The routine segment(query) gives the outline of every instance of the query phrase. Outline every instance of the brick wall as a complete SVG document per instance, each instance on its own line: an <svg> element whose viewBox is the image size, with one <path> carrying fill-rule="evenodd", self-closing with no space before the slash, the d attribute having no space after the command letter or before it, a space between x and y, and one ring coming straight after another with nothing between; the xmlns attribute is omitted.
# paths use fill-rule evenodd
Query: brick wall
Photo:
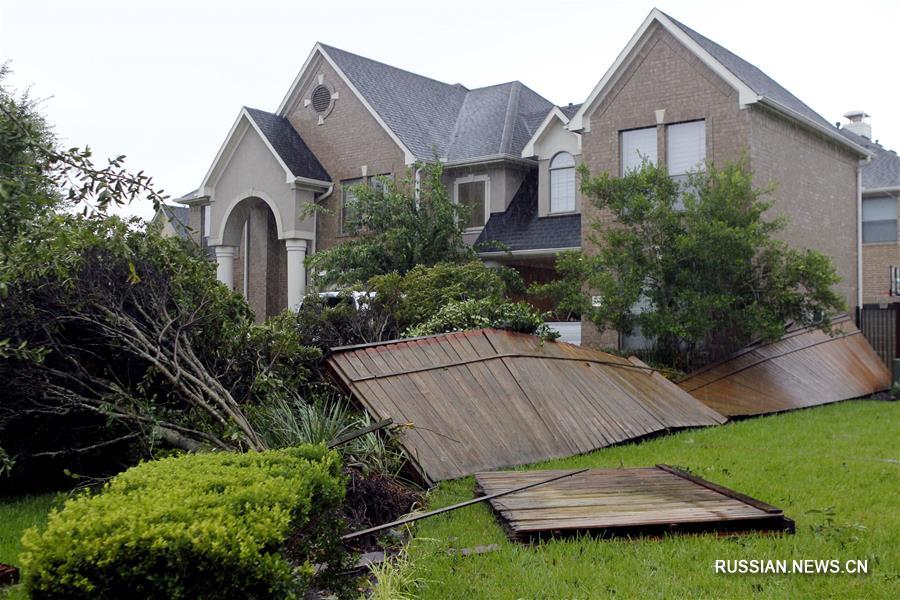
<svg viewBox="0 0 900 600"><path fill-rule="evenodd" d="M590 117L590 131L584 133L582 140L583 160L594 174L605 172L620 173L620 130L657 125L655 110L665 109L664 123L658 126L658 158L663 164L665 160L664 124L700 119L706 120L707 156L715 162L738 159L747 148L749 120L747 112L739 109L736 92L664 30L656 26L647 32L647 42ZM582 246L588 252L595 248L589 238L593 234L592 223L598 221L611 223L611 214L599 212L587 198L582 207ZM616 346L618 335L614 332L606 332L601 336L590 323L584 322L581 343L599 346Z"/></svg>
<svg viewBox="0 0 900 600"><path fill-rule="evenodd" d="M748 156L757 186L777 181L774 211L788 214L791 222L781 236L795 247L817 249L832 257L842 279L838 289L852 309L856 304L856 171L858 158L823 136L812 133L775 113L756 104L746 110L739 107L737 93L661 27L655 26L646 33L646 42L590 117L590 130L583 134L583 159L593 173L608 172L617 174L621 171L620 130L657 126L658 161L665 165L665 124L705 119L707 159L719 164ZM590 240L593 222L612 223L611 215L599 211L588 200L583 204L582 234L584 250L591 251L594 247ZM615 345L617 336L613 331L600 336L590 323L584 323L582 338L584 344ZM664 110L664 123L657 124L656 110Z"/></svg>
<svg viewBox="0 0 900 600"><path fill-rule="evenodd" d="M863 302L867 304L874 303L895 302L900 301L900 297L890 295L890 267L900 266L900 243L873 243L863 245Z"/></svg>
<svg viewBox="0 0 900 600"><path fill-rule="evenodd" d="M842 279L837 287L852 312L857 303L857 172L859 158L834 142L799 125L760 105L754 105L750 110L750 163L756 185L760 186L775 182L773 212L787 214L789 222L779 236L794 247L816 249L831 257Z"/></svg>
<svg viewBox="0 0 900 600"><path fill-rule="evenodd" d="M391 174L396 178L404 177L406 169L403 153L397 145L327 62L318 56L308 70L312 75L301 92L299 103L288 115L290 121L325 168L336 185L335 190L323 203L329 214L320 213L317 218L316 249L328 249L341 241L340 228L341 191L337 184L342 180L362 177L362 166L366 165L368 175ZM323 82L340 95L322 125L318 124L319 115L310 107L303 107L303 99L310 97L311 90L317 86L319 74L323 76Z"/></svg>

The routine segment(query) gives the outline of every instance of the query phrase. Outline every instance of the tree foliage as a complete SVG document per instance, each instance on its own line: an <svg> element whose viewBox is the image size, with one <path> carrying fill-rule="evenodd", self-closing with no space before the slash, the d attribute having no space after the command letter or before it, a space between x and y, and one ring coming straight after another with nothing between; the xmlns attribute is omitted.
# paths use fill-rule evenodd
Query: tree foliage
<svg viewBox="0 0 900 600"><path fill-rule="evenodd" d="M38 359L12 358L0 362L0 377L13 388L0 412L0 426L12 432L15 422L45 423L50 420L93 414L110 421L112 438L100 441L104 444L120 439L161 440L190 450L204 444L221 448L264 448L264 444L245 415L245 407L269 393L274 386L292 386L308 372L301 362L319 354L300 346L295 330L273 323L255 327L247 303L215 282L213 267L196 249L182 241L133 228L118 218L93 219L70 215L51 215L35 230L12 247L2 274L8 292L0 304L0 336L45 351ZM69 448L59 453L76 451L79 445L74 441Z"/></svg>
<svg viewBox="0 0 900 600"><path fill-rule="evenodd" d="M611 328L626 333L639 329L644 336L655 340L656 357L676 367L695 360L698 351L708 356L719 349L739 347L755 338L774 339L783 334L786 321L829 328L829 317L846 308L842 299L832 288L840 280L829 258L817 251L795 249L775 237L786 225L785 217L765 218L773 203L766 198L770 188L755 188L745 160L718 168L712 165L691 175L687 184L679 184L662 169L649 164L620 178L604 174L592 177L585 167L581 167L582 191L598 209L612 214L618 225L595 221L592 240L598 249L594 256L566 257L562 263L569 287L555 290L571 300L575 278L602 297L602 306L587 308L586 295L581 304L598 328Z"/></svg>
<svg viewBox="0 0 900 600"><path fill-rule="evenodd" d="M401 181L383 179L380 185L359 185L351 188L356 199L344 209L355 216L355 237L327 250L318 252L306 259L318 287L333 285L353 285L366 282L373 276L395 272L402 275L418 265L431 266L441 262L464 262L475 259L475 251L462 240L469 208L452 201L442 181L443 170L440 162L414 165Z"/></svg>
<svg viewBox="0 0 900 600"><path fill-rule="evenodd" d="M431 266L417 265L403 275L396 272L375 276L354 288L355 296L349 291L335 299L323 299L313 292L306 297L297 316L298 329L303 343L326 351L332 347L391 340L404 336L411 329L429 320L448 304L466 301L485 301L480 305L488 312L509 302L505 299L510 293L522 291L523 285L517 271L505 268L488 268L479 259L460 264L442 262Z"/></svg>

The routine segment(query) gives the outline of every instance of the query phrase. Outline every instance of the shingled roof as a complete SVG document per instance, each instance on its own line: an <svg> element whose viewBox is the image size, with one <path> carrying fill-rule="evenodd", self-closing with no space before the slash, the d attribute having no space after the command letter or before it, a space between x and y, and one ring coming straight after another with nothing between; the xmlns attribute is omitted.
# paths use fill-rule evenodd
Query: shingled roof
<svg viewBox="0 0 900 600"><path fill-rule="evenodd" d="M757 67L670 16L666 15L672 22L680 28L692 39L759 96L765 97L821 125L836 129L833 124L828 121Z"/></svg>
<svg viewBox="0 0 900 600"><path fill-rule="evenodd" d="M323 181L331 181L330 176L294 128L286 118L268 112L253 108L245 107L246 112L255 123L275 151L294 176Z"/></svg>
<svg viewBox="0 0 900 600"><path fill-rule="evenodd" d="M490 246L490 242L500 242L510 251L533 250L551 250L569 248L577 248L581 246L581 214L538 217L537 184L537 174L532 171L525 179L505 212L492 214L475 243L488 245L482 251L501 250Z"/></svg>
<svg viewBox="0 0 900 600"><path fill-rule="evenodd" d="M840 129L841 133L850 140L864 147L875 155L867 162L862 163L861 171L863 191L878 189L886 189L895 188L900 190L900 157L895 151L886 149L878 142L857 134L846 129Z"/></svg>
<svg viewBox="0 0 900 600"><path fill-rule="evenodd" d="M330 46L319 44L386 124L417 159L430 160L436 155L444 161L459 161L495 155L509 155L518 157L533 132L531 121L525 117L533 113L549 111L553 104L520 82L516 81L470 90L460 84L448 84Z"/></svg>

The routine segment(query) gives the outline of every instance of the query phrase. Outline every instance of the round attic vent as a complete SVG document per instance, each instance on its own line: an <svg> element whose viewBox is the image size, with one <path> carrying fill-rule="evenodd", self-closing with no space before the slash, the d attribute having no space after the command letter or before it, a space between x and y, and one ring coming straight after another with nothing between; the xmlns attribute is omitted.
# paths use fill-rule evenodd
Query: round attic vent
<svg viewBox="0 0 900 600"><path fill-rule="evenodd" d="M311 97L311 103L314 110L318 113L324 113L328 111L331 103L331 97L332 95L330 89L326 86L320 83L313 91Z"/></svg>

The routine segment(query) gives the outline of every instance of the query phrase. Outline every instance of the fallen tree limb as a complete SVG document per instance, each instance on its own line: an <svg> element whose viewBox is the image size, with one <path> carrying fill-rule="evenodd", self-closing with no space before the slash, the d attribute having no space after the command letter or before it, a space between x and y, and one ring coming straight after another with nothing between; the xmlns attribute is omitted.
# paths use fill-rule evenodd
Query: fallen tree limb
<svg viewBox="0 0 900 600"><path fill-rule="evenodd" d="M508 490L488 495L482 496L446 507L424 513L413 515L391 522L342 536L341 540L345 541L394 527L448 512L474 504L500 497L512 494L579 474L589 470L585 468L560 475L538 482L529 484Z"/></svg>

